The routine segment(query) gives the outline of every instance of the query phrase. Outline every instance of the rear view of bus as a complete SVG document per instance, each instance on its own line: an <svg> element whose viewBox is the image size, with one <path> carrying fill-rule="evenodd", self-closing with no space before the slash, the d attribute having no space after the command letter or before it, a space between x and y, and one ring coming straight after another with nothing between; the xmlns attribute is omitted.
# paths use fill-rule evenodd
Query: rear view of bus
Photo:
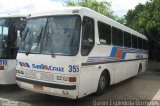
<svg viewBox="0 0 160 106"><path fill-rule="evenodd" d="M2 17L1 15L0 20L0 84L15 84L16 82L16 57L18 49L20 45L21 35L25 24L25 20L26 20L25 16L12 16L6 15Z"/></svg>

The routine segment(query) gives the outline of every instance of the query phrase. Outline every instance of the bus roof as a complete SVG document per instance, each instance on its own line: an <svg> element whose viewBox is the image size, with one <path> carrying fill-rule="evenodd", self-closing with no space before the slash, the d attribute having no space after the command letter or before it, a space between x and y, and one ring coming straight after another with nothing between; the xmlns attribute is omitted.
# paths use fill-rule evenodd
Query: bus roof
<svg viewBox="0 0 160 106"><path fill-rule="evenodd" d="M6 14L2 14L1 13L0 18L10 18L23 17L27 17L29 15L17 14L12 14L14 15Z"/></svg>
<svg viewBox="0 0 160 106"><path fill-rule="evenodd" d="M65 7L61 8L52 10L43 11L41 12L37 12L30 14L30 17L28 18L37 17L46 16L57 15L61 15L74 14L78 14L88 16L94 18L98 21L99 21L103 22L107 24L123 30L124 31L128 32L132 34L142 38L148 40L148 38L142 34L126 26L115 21L114 20L103 15L88 8L82 7Z"/></svg>

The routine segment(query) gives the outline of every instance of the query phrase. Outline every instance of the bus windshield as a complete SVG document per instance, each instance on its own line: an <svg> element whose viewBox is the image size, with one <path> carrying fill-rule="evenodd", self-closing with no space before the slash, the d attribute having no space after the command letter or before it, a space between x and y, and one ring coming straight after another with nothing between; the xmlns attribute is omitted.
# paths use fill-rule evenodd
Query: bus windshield
<svg viewBox="0 0 160 106"><path fill-rule="evenodd" d="M8 24L7 19L3 18L4 19L0 19L0 57L5 57L6 53L6 47L5 40L7 40L8 34Z"/></svg>
<svg viewBox="0 0 160 106"><path fill-rule="evenodd" d="M23 38L22 44L19 50L19 52L26 53L30 53L49 54L68 55L76 55L78 51L79 48L80 34L81 18L77 15L66 15L64 16L52 16L46 17L30 18L27 22L24 33Z"/></svg>

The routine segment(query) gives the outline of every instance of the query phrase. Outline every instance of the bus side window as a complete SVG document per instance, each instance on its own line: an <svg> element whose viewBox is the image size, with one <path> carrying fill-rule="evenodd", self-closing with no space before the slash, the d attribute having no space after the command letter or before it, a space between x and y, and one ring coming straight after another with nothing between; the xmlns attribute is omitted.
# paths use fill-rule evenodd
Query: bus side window
<svg viewBox="0 0 160 106"><path fill-rule="evenodd" d="M122 30L115 27L112 27L112 44L116 46L123 46L123 31Z"/></svg>
<svg viewBox="0 0 160 106"><path fill-rule="evenodd" d="M144 50L148 50L148 42L147 41L143 39L143 48Z"/></svg>
<svg viewBox="0 0 160 106"><path fill-rule="evenodd" d="M138 48L140 49L144 48L142 47L143 41L142 43L142 38L138 37Z"/></svg>
<svg viewBox="0 0 160 106"><path fill-rule="evenodd" d="M111 26L107 24L101 23L103 22L98 22L98 26L99 38L101 44L106 44L110 45L111 43Z"/></svg>
<svg viewBox="0 0 160 106"><path fill-rule="evenodd" d="M94 46L94 20L91 18L84 16L83 19L82 33L81 52L82 56L86 56L89 55L89 54Z"/></svg>
<svg viewBox="0 0 160 106"><path fill-rule="evenodd" d="M132 35L132 48L137 48L137 37L134 35Z"/></svg>
<svg viewBox="0 0 160 106"><path fill-rule="evenodd" d="M131 34L127 32L124 31L124 47L129 47L130 49L131 45Z"/></svg>

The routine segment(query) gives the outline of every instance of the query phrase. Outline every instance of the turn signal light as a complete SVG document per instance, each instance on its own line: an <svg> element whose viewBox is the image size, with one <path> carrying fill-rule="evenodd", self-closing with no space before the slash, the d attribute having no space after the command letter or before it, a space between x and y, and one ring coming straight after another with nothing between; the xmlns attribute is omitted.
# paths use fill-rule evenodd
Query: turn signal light
<svg viewBox="0 0 160 106"><path fill-rule="evenodd" d="M4 70L4 66L0 66L0 70Z"/></svg>
<svg viewBox="0 0 160 106"><path fill-rule="evenodd" d="M76 82L76 77L69 77L69 82Z"/></svg>
<svg viewBox="0 0 160 106"><path fill-rule="evenodd" d="M71 82L76 82L76 77L71 76L69 77L70 76L65 76L57 75L56 78L56 80L60 81Z"/></svg>

